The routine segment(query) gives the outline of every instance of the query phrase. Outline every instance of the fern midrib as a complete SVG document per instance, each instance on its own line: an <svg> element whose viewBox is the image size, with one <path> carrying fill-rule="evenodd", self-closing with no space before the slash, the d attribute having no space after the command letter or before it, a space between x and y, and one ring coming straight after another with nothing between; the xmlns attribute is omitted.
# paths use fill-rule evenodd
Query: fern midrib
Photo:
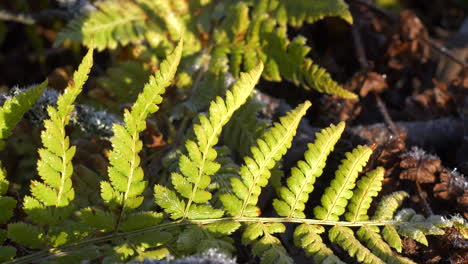
<svg viewBox="0 0 468 264"><path fill-rule="evenodd" d="M246 198L243 202L242 208L239 216L242 217L244 216L244 212L252 195L253 189L257 184L258 180L261 176L267 165L274 155L283 145L289 137L292 134L296 132L296 124L299 123L302 118L302 117L307 109L305 106L295 117L292 123L294 125L290 125L287 129L287 133L285 133L280 142L280 144L277 144L272 151L270 151L266 158L265 157L264 161L259 168L259 173L254 178L253 184L249 187L249 190Z"/></svg>
<svg viewBox="0 0 468 264"><path fill-rule="evenodd" d="M67 111L63 114L61 120L60 120L62 125L60 129L61 137L61 142L60 142L62 149L62 153L61 157L62 163L61 180L61 181L58 194L57 193L57 198L56 207L60 207L61 201L63 195L63 191L65 183L67 171L67 161L66 163L67 157L67 150L65 147L65 138L66 140L65 127L68 122L67 118L69 114L73 109L73 105L71 105L67 107Z"/></svg>
<svg viewBox="0 0 468 264"><path fill-rule="evenodd" d="M202 161L199 168L197 178L193 188L185 210L184 213L183 219L186 219L187 216L194 197L197 190L198 190L198 186L202 176L207 157L208 152L211 147L212 149L212 141L219 136L219 132L222 128L225 122L230 119L230 116L238 109L235 107L231 108L233 109L228 110L227 114L217 123L213 132L209 138L209 139L203 152Z"/></svg>
<svg viewBox="0 0 468 264"><path fill-rule="evenodd" d="M112 23L102 24L96 25L98 26L88 27L83 27L83 31L84 31L91 34L94 33L106 30L110 28L115 28L120 25L122 25L133 22L134 21L143 20L147 19L147 16L143 14L139 14L141 15L136 15L128 17L124 16L123 15L123 19L120 20L114 19Z"/></svg>
<svg viewBox="0 0 468 264"><path fill-rule="evenodd" d="M300 191L295 200L293 206L291 206L291 210L289 216L288 214L288 218L292 218L292 216L296 208L300 197L304 191L305 187L309 184L312 178L311 176L315 173L320 164L326 159L328 155L326 155L327 152L331 145L334 145L331 143L336 142L336 141L337 136L339 139L340 135L341 134L334 134L334 137L332 137L327 141L326 145L327 146L321 149L325 151L320 152L320 157L318 162L316 162L314 168L310 170L306 177L306 179L305 183L301 185ZM316 177L314 178L316 178L320 176L320 175Z"/></svg>
<svg viewBox="0 0 468 264"><path fill-rule="evenodd" d="M341 197L342 192L345 190L348 185L348 183L350 179L350 177L355 170L358 165L362 163L360 161L362 160L366 153L366 151L362 151L360 154L359 158L354 162L352 167L349 171L345 179L345 184L342 185L336 197L333 201L332 205L328 211L326 216L324 219L324 220L328 219L331 214L334 210L333 209L335 208L336 204Z"/></svg>

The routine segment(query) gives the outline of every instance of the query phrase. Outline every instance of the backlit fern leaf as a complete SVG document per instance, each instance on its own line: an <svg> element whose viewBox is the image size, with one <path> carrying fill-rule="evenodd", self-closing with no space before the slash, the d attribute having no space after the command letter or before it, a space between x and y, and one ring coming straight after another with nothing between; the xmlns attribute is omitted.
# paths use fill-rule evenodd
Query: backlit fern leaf
<svg viewBox="0 0 468 264"><path fill-rule="evenodd" d="M296 246L303 248L308 256L313 256L314 262L317 263L329 263L344 264L326 245L319 234L325 232L324 226L316 225L301 224L295 229L294 234L294 242Z"/></svg>
<svg viewBox="0 0 468 264"><path fill-rule="evenodd" d="M44 90L47 85L47 81L45 81L41 84L33 87L29 89L23 91L18 95L5 101L2 107L0 107L0 151L4 148L5 141L11 134L13 129L16 125L22 118L25 112L29 110L39 98L42 94Z"/></svg>
<svg viewBox="0 0 468 264"><path fill-rule="evenodd" d="M282 245L279 239L272 235L278 233L285 233L285 226L281 223L257 223L248 225L243 233L242 238L242 242L245 244L253 244L252 253L257 256L261 258L261 263L285 264L294 263L287 253L285 249Z"/></svg>
<svg viewBox="0 0 468 264"><path fill-rule="evenodd" d="M300 121L305 114L307 110L312 104L307 101L291 111L285 116L280 118L280 122L276 122L272 128L265 133L257 142L256 146L251 148L251 155L244 158L245 165L241 166L240 173L242 180L237 178L232 178L231 183L234 194L225 194L220 196L221 201L228 212L234 216L250 216L254 217L259 215L259 211L256 206L262 187L266 186L271 175L270 171L286 152L291 145L291 141L295 134Z"/></svg>
<svg viewBox="0 0 468 264"><path fill-rule="evenodd" d="M366 243L367 247L376 255L380 258L387 263L392 264L397 264L401 263L408 264L414 264L414 262L407 258L399 256L393 253L389 245L385 242L384 242L379 233L375 231L375 229L368 226L363 226L356 232L360 240Z"/></svg>
<svg viewBox="0 0 468 264"><path fill-rule="evenodd" d="M349 23L353 22L352 16L348 9L347 4L342 0L326 0L304 1L287 1L275 0L271 2L277 2L278 6L275 11L280 24L285 24L286 20L291 26L300 27L305 22L312 23L327 16L337 16L343 19Z"/></svg>
<svg viewBox="0 0 468 264"><path fill-rule="evenodd" d="M44 121L45 130L42 131L41 137L44 148L39 149L39 154L40 158L37 163L38 173L42 181L33 180L30 187L32 196L26 196L24 202L24 209L33 221L43 224L59 223L67 218L71 211L66 209L74 199L74 191L72 185L71 177L73 172L73 166L71 162L76 150L75 146L70 146L70 138L66 135L65 126L69 123L70 115L74 108L73 103L82 90L82 88L87 79L93 63L93 52L90 48L63 94L58 97L56 107L48 106L49 119ZM47 207L54 208L57 210L52 211L45 209Z"/></svg>
<svg viewBox="0 0 468 264"><path fill-rule="evenodd" d="M354 188L356 179L359 173L365 165L372 153L372 150L366 146L359 146L351 152L346 153L346 159L342 160L342 162L335 173L335 177L325 191L321 199L322 205L314 208L314 213L317 219L326 220L338 220L340 216L344 213L349 200L353 195L352 189Z"/></svg>
<svg viewBox="0 0 468 264"><path fill-rule="evenodd" d="M347 251L351 256L356 258L360 263L373 264L382 264L386 263L373 254L355 238L353 232L350 228L341 226L334 226L328 233L330 241L334 242Z"/></svg>
<svg viewBox="0 0 468 264"><path fill-rule="evenodd" d="M409 197L408 193L402 191L398 191L383 197L378 204L375 212L372 218L374 220L388 220L392 219L396 211L401 205L405 198ZM403 245L400 237L395 226L391 225L386 225L382 231L382 235L385 240L389 245L397 250L397 252L401 252Z"/></svg>
<svg viewBox="0 0 468 264"><path fill-rule="evenodd" d="M93 42L96 49L100 51L106 48L115 49L119 44L124 45L130 42L134 42L143 39L145 33L148 29L148 25L145 23L147 16L140 7L133 2L120 0L116 1L112 0L96 2L98 10L89 13L74 19L67 26L65 30L59 33L55 44L59 45L67 40L84 43L87 47Z"/></svg>
<svg viewBox="0 0 468 264"><path fill-rule="evenodd" d="M183 44L181 40L178 45L171 55L169 55L165 61L161 63L160 70L150 77L149 81L144 87L130 111L126 110L124 114L124 125L114 124L113 130L115 135L111 140L113 149L109 155L110 164L108 171L110 182L101 182L101 197L112 207L116 206L121 208L117 224L117 229L137 229L139 225L148 226L144 222L156 223L160 221L160 215L149 212L144 212L133 214L126 214L126 212L139 207L143 203L143 198L142 194L148 184L144 179L143 170L140 166L140 160L139 153L143 146L140 138L140 134L146 127L146 119L148 115L154 113L159 109L158 105L162 100L161 96L165 91L166 87L170 85L175 75L180 60ZM132 223L132 228L128 227Z"/></svg>
<svg viewBox="0 0 468 264"><path fill-rule="evenodd" d="M348 210L345 215L345 219L351 222L360 221L364 221L369 219L367 212L372 202L373 197L377 196L379 191L382 189L382 183L384 176L384 169L381 167L379 167L369 172L364 176L356 183L357 187L354 191L353 195L348 206Z"/></svg>
<svg viewBox="0 0 468 264"><path fill-rule="evenodd" d="M337 126L332 125L316 134L316 138L314 144L309 144L308 149L304 154L304 161L299 161L296 166L291 169L291 175L287 180L287 187L281 187L279 193L280 199L275 199L273 202L273 206L278 214L290 218L305 218L306 216L303 212L310 193L313 191L316 178L321 176L326 163L326 160L330 152L333 151L334 146L339 139L345 127L345 123L343 121Z"/></svg>
<svg viewBox="0 0 468 264"><path fill-rule="evenodd" d="M213 148L217 143L223 127L229 120L233 114L240 106L244 104L258 80L263 69L263 65L259 64L258 66L248 73L242 74L239 81L236 82L231 89L226 92L226 100L218 96L211 104L209 110L209 117L203 114L199 115L199 124L194 124L194 131L197 142L188 139L185 145L188 155L182 154L179 161L179 167L180 173L176 172L172 173L171 177L172 183L179 194L187 200L186 204L183 200L179 200L174 192L162 186L155 186L155 193L156 203L168 212L174 220L180 217L191 219L197 219L205 217L212 217L221 216L223 212L212 208L208 205L202 205L212 199L211 193L205 190L210 184L212 175L218 171L220 166L215 160L217 155L216 150ZM172 203L165 201L168 199L177 199ZM183 212L179 211L182 206L184 208Z"/></svg>

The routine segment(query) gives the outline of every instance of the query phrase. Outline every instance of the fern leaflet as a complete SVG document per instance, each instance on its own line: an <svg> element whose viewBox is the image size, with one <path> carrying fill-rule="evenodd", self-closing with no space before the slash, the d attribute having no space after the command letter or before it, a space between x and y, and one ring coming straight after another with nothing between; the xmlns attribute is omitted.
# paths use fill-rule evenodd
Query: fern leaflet
<svg viewBox="0 0 468 264"><path fill-rule="evenodd" d="M351 152L346 153L347 158L343 160L337 171L335 173L335 177L325 191L321 199L322 205L314 208L314 213L317 219L326 220L338 220L340 216L344 213L349 200L353 195L352 189L354 188L356 179L359 173L365 165L372 153L372 150L366 146L359 146Z"/></svg>
<svg viewBox="0 0 468 264"><path fill-rule="evenodd" d="M373 264L385 264L382 260L373 254L357 240L354 236L353 232L350 228L346 227L339 226L335 226L331 228L328 234L331 241L337 244L348 252L351 256L356 258L360 263Z"/></svg>
<svg viewBox="0 0 468 264"><path fill-rule="evenodd" d="M373 197L377 196L379 191L382 189L382 183L384 176L384 169L381 167L379 167L369 172L364 176L356 183L357 187L354 191L353 195L348 206L348 210L345 215L345 219L351 222L360 221L364 221L369 219L367 212L371 204Z"/></svg>
<svg viewBox="0 0 468 264"><path fill-rule="evenodd" d="M314 262L319 263L328 263L345 264L335 255L334 255L333 251L326 246L319 234L325 232L325 227L318 225L314 225L302 224L295 228L294 235L294 242L296 246L303 248L308 256L313 256Z"/></svg>
<svg viewBox="0 0 468 264"><path fill-rule="evenodd" d="M12 130L15 126L22 118L25 112L29 110L39 98L42 94L44 90L47 85L47 81L46 81L29 89L23 91L18 95L10 99L7 99L3 105L0 109L0 150L4 149L4 140L8 138L11 134Z"/></svg>
<svg viewBox="0 0 468 264"><path fill-rule="evenodd" d="M240 217L247 216L258 216L259 212L256 206L262 187L266 186L271 175L270 171L286 152L291 145L291 141L295 134L300 121L311 104L308 100L283 117L269 130L258 140L256 146L251 148L252 157L244 157L245 164L240 169L241 180L237 178L231 178L231 183L234 194L226 194L219 196L226 209L231 215Z"/></svg>
<svg viewBox="0 0 468 264"><path fill-rule="evenodd" d="M313 190L313 185L317 177L321 176L327 157L340 137L346 124L342 122L337 126L332 125L316 134L316 139L314 144L308 144L308 149L304 155L305 161L299 161L296 166L291 169L291 175L287 180L287 187L281 187L279 193L281 200L277 199L273 200L273 206L278 214L290 218L304 218L306 217L303 211L310 194Z"/></svg>

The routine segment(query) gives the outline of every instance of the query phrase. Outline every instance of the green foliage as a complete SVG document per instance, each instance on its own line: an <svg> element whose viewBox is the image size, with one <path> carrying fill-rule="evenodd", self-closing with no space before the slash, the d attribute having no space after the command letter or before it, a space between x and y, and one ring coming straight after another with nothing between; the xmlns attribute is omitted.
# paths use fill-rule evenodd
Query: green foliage
<svg viewBox="0 0 468 264"><path fill-rule="evenodd" d="M308 144L308 149L304 154L305 161L299 161L296 166L291 169L291 176L287 180L287 187L281 187L279 193L281 200L277 199L273 200L273 205L277 213L281 216L300 218L305 218L304 210L309 194L313 191L316 178L320 177L325 166L327 157L340 137L345 127L344 121L337 126L331 125L330 127L322 130L321 132L316 134L316 139L314 144Z"/></svg>
<svg viewBox="0 0 468 264"><path fill-rule="evenodd" d="M244 158L245 165L240 168L241 179L237 178L232 178L231 183L234 194L223 194L220 198L227 211L234 216L250 216L254 217L259 215L259 210L256 206L262 187L266 186L271 175L270 171L286 152L290 146L295 133L301 119L305 114L311 103L307 101L290 112L285 116L280 118L280 122L275 123L272 128L265 133L257 142L255 146L251 148L251 155Z"/></svg>
<svg viewBox="0 0 468 264"><path fill-rule="evenodd" d="M350 203L348 207L348 211L345 215L345 219L351 222L368 220L368 216L367 212L371 204L373 197L377 196L379 191L382 189L382 183L384 176L384 169L381 167L379 167L374 170L369 172L356 183L357 187L354 192Z"/></svg>
<svg viewBox="0 0 468 264"><path fill-rule="evenodd" d="M0 109L0 150L3 150L5 144L4 140L6 140L11 134L13 129L16 125L22 118L25 112L28 111L42 94L44 90L47 85L47 81L45 81L41 84L33 87L29 89L23 91L18 95L12 98L6 100L3 105Z"/></svg>
<svg viewBox="0 0 468 264"><path fill-rule="evenodd" d="M357 177L359 173L365 165L367 161L372 153L372 151L369 147L363 146L359 146L350 153L346 153L346 159L344 159L338 169L335 173L335 177L325 191L321 199L322 205L314 208L314 213L317 219L328 220L338 220L340 215L344 213L349 200L353 197L352 189L354 188Z"/></svg>
<svg viewBox="0 0 468 264"><path fill-rule="evenodd" d="M295 229L294 234L294 242L296 246L303 248L308 256L313 256L314 262L319 263L335 263L339 264L344 263L334 254L332 250L328 248L321 238L320 234L324 233L325 231L324 227L319 225L315 225L301 224Z"/></svg>
<svg viewBox="0 0 468 264"><path fill-rule="evenodd" d="M58 97L56 107L49 106L47 110L50 118L44 122L45 129L41 134L43 148L39 149L39 154L40 158L37 163L38 173L43 182L35 180L32 181L30 187L32 196L25 196L24 209L33 221L44 225L52 223L58 224L68 218L72 211L67 209L74 198L74 191L72 185L71 177L73 172L72 160L76 150L75 146L70 146L70 139L66 134L65 127L68 123L70 119L70 115L74 108L73 103L82 90L82 88L87 78L93 63L93 53L91 48L84 58L81 64L63 94ZM47 207L55 208L58 210L43 210Z"/></svg>
<svg viewBox="0 0 468 264"><path fill-rule="evenodd" d="M351 256L356 258L359 263L363 263L370 264L379 263L384 264L382 263L386 263L373 254L355 238L353 232L350 228L346 227L338 226L334 226L329 232L329 240L337 244L348 252Z"/></svg>
<svg viewBox="0 0 468 264"><path fill-rule="evenodd" d="M112 148L109 152L108 181L95 180L86 186L101 195L77 201L74 190L86 178L72 179L75 147L71 145L65 129L74 108L73 103L81 91L92 65L92 49L88 52L65 92L58 97L57 106L48 106L49 118L41 135L43 146L39 151L38 172L41 180L32 180L31 195L23 197L23 206L15 216L16 200L4 196L8 188L4 170L0 170L0 224L9 223L6 231L0 229L0 260L13 259L18 245L20 255L35 249L43 249L14 260L18 263L29 263L37 261L78 262L85 260L93 262L117 263L143 259L147 257L161 259L170 254L177 256L199 253L212 247L231 254L236 248L234 237L240 232L242 243L249 246L262 263L294 263L278 236L286 232L286 224L299 224L293 232L294 243L317 263L343 263L327 245L329 240L363 263L413 263L408 259L396 255L391 249L402 250L401 236L406 236L427 245L426 235L441 235L453 222L438 216L423 217L412 210L404 209L395 214L408 194L397 192L382 198L373 214L368 212L382 185L384 169L377 167L358 179L372 153L368 146L359 146L346 154L313 212L316 218L308 218L306 207L315 182L325 169L327 159L344 130L344 123L328 127L319 132L285 182L279 177L282 158L290 147L301 120L312 103L307 101L289 112L270 127L255 118L258 106L249 99L259 78L274 73L275 66L268 56L248 62L231 52L232 47L227 47L224 54L232 57L236 64L229 67L229 75L223 61L217 61L219 67L205 82L211 85L232 75L238 78L233 84L222 84L220 96L213 97L206 113L198 113L189 132L185 136L185 143L180 147L177 136L171 144L169 154L159 154L165 159L177 161L170 173L161 167L161 177L157 179L145 178L142 159L143 141L139 136L147 127L147 118L158 110L164 93L177 77L178 66L183 63L184 47L195 40L184 37L149 79L131 108L124 111L123 123L113 125ZM299 25L305 21L314 21L322 16L302 13L310 6L303 2L302 10L295 10L290 4L272 1L228 2L225 7L232 12L224 18L217 40L220 48L230 37L233 45L256 40L255 27L260 31L274 25L275 32L285 31L286 24ZM176 14L188 14L191 7L181 0L179 5L169 5L164 1L136 0L134 6L173 13L157 22L166 26L171 39L177 36L178 25L191 21L190 14L181 19ZM259 199L268 183L278 191L278 197L273 200L273 207L280 217L261 217ZM344 2L336 0L328 3L317 1L326 9L335 3L343 8ZM244 160L240 168L235 162L234 152ZM280 18L287 11L293 19ZM181 125L183 131L173 132L184 136L186 127ZM163 214L154 209L154 204L162 208ZM191 116L180 121L190 124ZM10 130L13 123L4 122ZM98 5L111 5L107 0ZM253 21L247 25L238 21ZM248 115L245 126L240 125ZM340 15L346 17L344 10Z"/></svg>
<svg viewBox="0 0 468 264"><path fill-rule="evenodd" d="M352 24L352 18L345 2L340 0L295 1L291 2L279 0L211 1L179 1L175 3L169 0L156 1L144 0L105 0L96 3L97 9L74 19L58 34L56 45L69 40L89 46L92 39L97 50L109 49L113 50L120 46L143 46L152 50L150 57L157 57L171 49L175 42L182 34L187 44L184 49L184 55L181 65L190 65L183 70L188 83L193 83L193 91L204 89L212 92L195 92L189 100L188 106L200 106L201 100L208 99L210 94L216 94L219 84L231 76L237 78L242 71L249 71L262 61L266 67L263 76L266 80L275 81L288 80L307 89L312 89L346 98L357 98L357 96L339 86L324 69L317 65L307 56L310 50L306 43L306 39L300 36L290 40L287 33L287 24L296 27L305 23L313 23L326 17L336 16ZM116 89L132 90L131 83L114 74L116 71L123 70L131 64L127 63L109 73L109 77L104 79L107 84L114 83L120 84ZM211 65L207 69L200 65L194 64L194 58L198 58L206 65ZM193 81L190 77L194 72L198 73Z"/></svg>

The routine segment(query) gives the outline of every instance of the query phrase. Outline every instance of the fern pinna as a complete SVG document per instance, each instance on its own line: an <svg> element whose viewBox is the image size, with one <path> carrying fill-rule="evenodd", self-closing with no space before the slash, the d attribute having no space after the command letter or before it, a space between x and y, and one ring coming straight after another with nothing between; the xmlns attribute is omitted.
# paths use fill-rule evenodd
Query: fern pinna
<svg viewBox="0 0 468 264"><path fill-rule="evenodd" d="M332 125L316 134L315 142L309 144L303 158L291 170L289 177L277 181L277 196L271 204L279 217L263 217L258 201L266 186L272 183L273 175L291 144L301 120L311 105L307 100L260 133L253 131L254 143L243 157L243 163L240 167L235 165L229 154L229 148L222 146L220 136L224 128L236 114L244 115L243 111L237 112L248 100L263 71L263 63L259 63L248 72L240 73L237 81L221 96L216 97L210 104L206 113L200 113L196 118L177 159L177 165L170 174L169 184L149 186L141 165L140 151L144 148L139 133L145 130L147 117L158 110L164 92L174 79L182 56L184 42L180 41L174 50L163 62L144 87L130 110L125 110L122 124L113 124L112 149L109 154L108 180L103 181L94 191L100 191L101 199L84 208L75 203L72 160L75 150L65 132L74 101L80 92L92 65L92 49L88 52L70 84L58 100L57 106L48 108L49 118L41 135L43 146L37 166L40 179L31 182L31 195L24 198L20 210L24 211L27 217L16 216L8 220L16 203L12 198L4 199L8 183L2 173L0 179L1 194L2 222L9 221L6 231L0 230L0 251L2 260L9 260L15 256L15 244L28 249L8 263L28 263L38 261L77 262L85 260L108 263L123 262L148 258L159 259L172 255L180 256L202 252L213 247L228 254L236 251L236 234L242 235L240 241L249 247L262 263L293 263L295 258L283 244L289 238L317 263L341 263L345 252L361 263L413 263L409 259L397 254L402 248L401 236L409 237L423 244L427 244L426 235L441 235L452 222L439 216L425 217L410 209L397 210L406 196L406 192L397 192L381 198L373 213L368 210L380 191L385 171L382 167L364 169L373 151L369 146L359 146L345 154L329 186L324 190L319 204L308 210L309 198L316 180L323 173L327 159L345 128L345 123ZM286 224L294 225L292 237L287 237ZM19 100L19 104L26 104L20 109L26 109L33 103ZM245 148L239 148L237 154L246 153ZM11 128L14 122L2 122ZM337 246L330 248L329 241ZM43 249L35 253L29 250Z"/></svg>

